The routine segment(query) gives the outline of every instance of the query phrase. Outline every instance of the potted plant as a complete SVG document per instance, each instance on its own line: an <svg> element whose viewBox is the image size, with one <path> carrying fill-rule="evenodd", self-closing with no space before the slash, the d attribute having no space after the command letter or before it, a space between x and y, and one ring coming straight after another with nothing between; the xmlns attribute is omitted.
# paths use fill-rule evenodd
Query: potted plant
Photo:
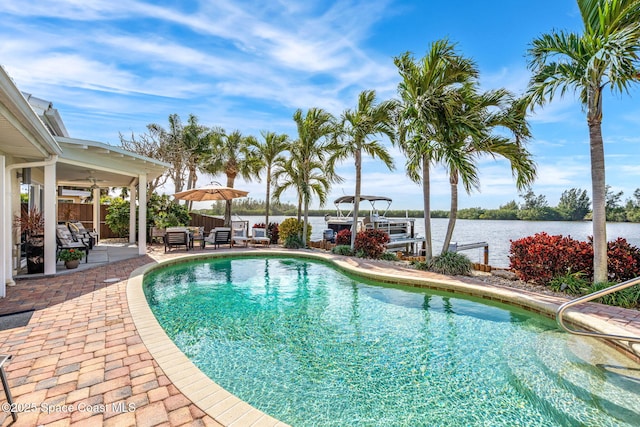
<svg viewBox="0 0 640 427"><path fill-rule="evenodd" d="M74 249L62 249L59 254L57 258L65 262L66 269L74 269L79 266L79 262L83 259L85 254L82 250Z"/></svg>
<svg viewBox="0 0 640 427"><path fill-rule="evenodd" d="M44 215L35 208L28 210L23 207L21 215L14 218L14 226L19 229L24 243L27 261L27 274L44 273Z"/></svg>

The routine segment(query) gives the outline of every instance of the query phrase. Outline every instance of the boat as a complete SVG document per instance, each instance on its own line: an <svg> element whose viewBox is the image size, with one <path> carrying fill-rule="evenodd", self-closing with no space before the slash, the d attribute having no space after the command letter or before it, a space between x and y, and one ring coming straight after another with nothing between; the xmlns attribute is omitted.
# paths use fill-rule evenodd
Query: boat
<svg viewBox="0 0 640 427"><path fill-rule="evenodd" d="M389 236L390 240L387 246L387 251L402 251L406 253L417 254L422 247L425 239L415 234L415 218L388 218L386 215L392 203L392 199L382 196L376 196L360 195L360 199L357 226L357 231L376 229L384 230ZM326 215L325 219L327 226L324 236L326 240L345 229L351 230L353 223L353 211L355 196L346 195L340 197L334 201L336 208L336 216ZM384 204L381 210L377 205Z"/></svg>

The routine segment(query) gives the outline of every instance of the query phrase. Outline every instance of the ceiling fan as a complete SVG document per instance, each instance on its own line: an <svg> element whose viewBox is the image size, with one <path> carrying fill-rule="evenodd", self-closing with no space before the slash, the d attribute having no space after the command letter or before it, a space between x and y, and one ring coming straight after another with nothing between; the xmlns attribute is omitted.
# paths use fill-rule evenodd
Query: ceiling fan
<svg viewBox="0 0 640 427"><path fill-rule="evenodd" d="M97 179L94 175L94 171L86 171L90 174L88 176L84 178L73 179L70 181L76 181L83 182L88 181L92 183L90 187L91 191L92 190L99 188L98 182L106 182L103 180Z"/></svg>

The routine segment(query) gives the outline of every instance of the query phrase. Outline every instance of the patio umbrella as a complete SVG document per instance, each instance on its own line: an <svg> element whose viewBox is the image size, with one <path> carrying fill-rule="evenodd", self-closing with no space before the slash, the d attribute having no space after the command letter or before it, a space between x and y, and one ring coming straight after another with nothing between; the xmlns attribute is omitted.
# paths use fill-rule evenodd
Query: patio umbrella
<svg viewBox="0 0 640 427"><path fill-rule="evenodd" d="M228 201L235 198L246 197L249 192L233 188L216 185L209 185L205 186L184 191L174 194L175 198L180 200L197 201L223 200Z"/></svg>

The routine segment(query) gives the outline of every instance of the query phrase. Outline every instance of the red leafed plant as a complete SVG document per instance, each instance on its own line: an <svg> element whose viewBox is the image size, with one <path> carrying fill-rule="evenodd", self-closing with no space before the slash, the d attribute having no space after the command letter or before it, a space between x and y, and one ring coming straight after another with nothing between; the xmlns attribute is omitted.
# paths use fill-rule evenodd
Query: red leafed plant
<svg viewBox="0 0 640 427"><path fill-rule="evenodd" d="M336 234L336 245L350 245L351 243L351 231L348 229L343 229Z"/></svg>
<svg viewBox="0 0 640 427"><path fill-rule="evenodd" d="M554 277L572 273L582 272L587 277L592 277L592 264L593 252L592 247L588 242L583 242L559 235L550 235L543 232L520 239L511 242L510 257L510 267L521 280L544 284L548 284Z"/></svg>
<svg viewBox="0 0 640 427"><path fill-rule="evenodd" d="M382 230L366 230L357 233L354 248L357 254L369 258L378 259L385 251L386 245L389 241L389 237L387 233Z"/></svg>
<svg viewBox="0 0 640 427"><path fill-rule="evenodd" d="M631 245L623 238L619 238L608 243L608 261L609 281L622 282L640 276L640 250L636 247Z"/></svg>
<svg viewBox="0 0 640 427"><path fill-rule="evenodd" d="M591 279L593 275L593 250L591 239L587 242L579 241L560 235L551 236L543 232L517 240L511 242L510 257L510 267L521 280L529 281L542 284L548 284L553 278L571 273L582 273L585 278ZM631 245L622 237L608 243L608 268L610 281L619 282L640 276L640 250L636 247Z"/></svg>

